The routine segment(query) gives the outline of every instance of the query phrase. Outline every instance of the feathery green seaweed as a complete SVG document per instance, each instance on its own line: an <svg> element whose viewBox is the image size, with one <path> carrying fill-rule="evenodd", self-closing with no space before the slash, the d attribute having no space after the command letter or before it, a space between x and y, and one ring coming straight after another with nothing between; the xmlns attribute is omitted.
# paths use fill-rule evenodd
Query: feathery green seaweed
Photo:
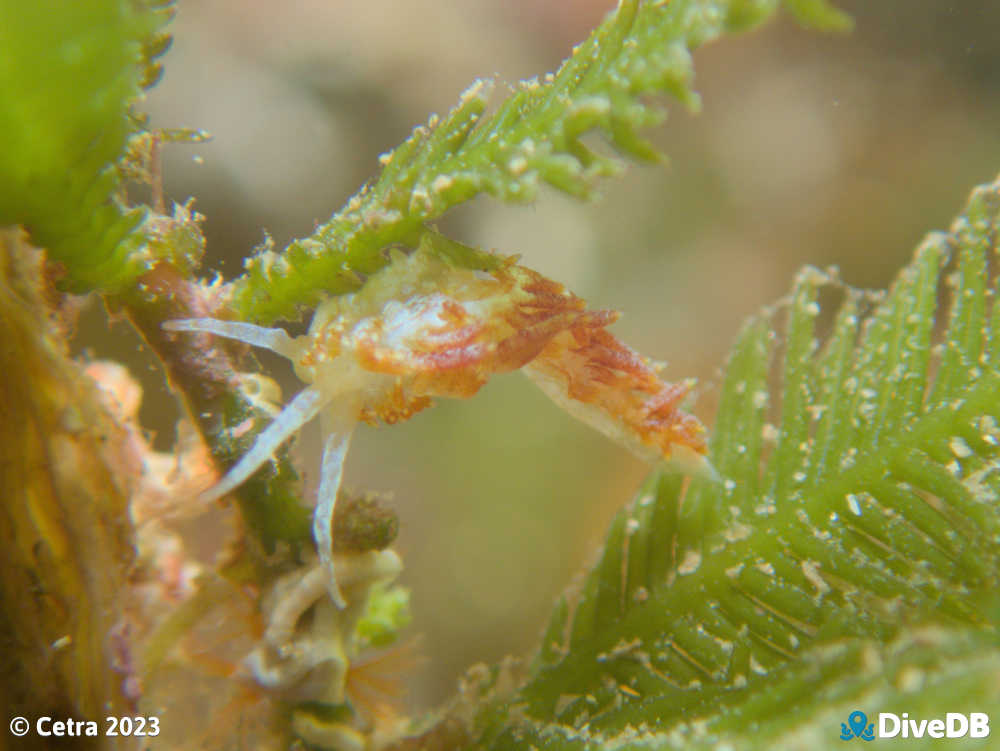
<svg viewBox="0 0 1000 751"><path fill-rule="evenodd" d="M49 259L62 265L64 287L75 292L119 289L143 270L141 234L135 233L144 212L127 208L119 199L120 179L114 165L124 154L128 139L143 128L132 107L144 88L156 82L161 71L154 59L167 48L170 38L160 30L173 12L169 0L105 0L86 2L0 0L0 165L0 226L21 224L34 244L46 248Z"/></svg>
<svg viewBox="0 0 1000 751"><path fill-rule="evenodd" d="M415 128L410 138L380 160L384 168L376 181L356 194L344 207L309 237L293 241L281 254L267 250L246 261L246 273L233 283L233 306L244 319L266 323L296 317L328 295L354 291L365 277L388 262L383 250L392 244L415 245L423 225L482 192L517 204L533 200L543 183L579 198L590 198L600 178L617 175L624 168L620 161L586 144L583 136L598 131L618 153L640 161L654 161L660 156L638 132L663 121L666 110L647 96L667 92L694 110L699 102L693 90L692 49L727 32L739 31L761 22L776 11L778 0L624 0L555 73L519 83L491 115L486 112L494 82L480 79L464 92L459 102L443 119L433 115L427 125ZM789 0L786 4L805 22L830 29L848 25L845 17L822 2Z"/></svg>
<svg viewBox="0 0 1000 751"><path fill-rule="evenodd" d="M978 188L949 233L932 233L878 304L855 290L843 289L844 300L823 346L817 345L818 292L835 281L813 268L801 272L785 304L748 323L732 350L709 454L721 479L693 481L686 491L677 477L656 473L612 525L603 554L582 588L572 617L560 601L528 681L513 697L487 704L476 721L477 747L496 749L717 748L840 747L840 725L854 709L893 712L979 711L1000 699L1000 685L988 678L1000 660L1000 545L1000 370L997 366L996 262L1000 209L1000 181ZM778 309L786 319L783 344L775 349L770 336ZM951 305L939 312L938 299L949 289ZM768 386L773 368L781 386Z"/></svg>

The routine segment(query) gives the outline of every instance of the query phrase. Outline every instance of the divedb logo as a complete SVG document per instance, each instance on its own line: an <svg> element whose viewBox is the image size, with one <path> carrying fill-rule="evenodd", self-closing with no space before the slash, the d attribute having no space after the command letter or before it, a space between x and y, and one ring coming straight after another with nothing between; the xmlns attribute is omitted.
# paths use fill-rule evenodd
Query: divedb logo
<svg viewBox="0 0 1000 751"><path fill-rule="evenodd" d="M879 713L877 723L869 723L867 716L864 712L857 710L849 715L847 723L841 723L841 739L846 741L856 739L870 741L876 738L890 739L895 738L986 738L990 735L989 716L985 713L971 713L967 714L948 712L944 717L916 719L912 718L905 712L900 715L889 713Z"/></svg>

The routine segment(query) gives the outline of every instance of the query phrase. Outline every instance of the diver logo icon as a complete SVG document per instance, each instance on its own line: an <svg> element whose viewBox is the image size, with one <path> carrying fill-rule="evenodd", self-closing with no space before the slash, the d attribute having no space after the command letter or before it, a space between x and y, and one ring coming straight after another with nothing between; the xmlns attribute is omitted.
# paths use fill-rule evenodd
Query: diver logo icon
<svg viewBox="0 0 1000 751"><path fill-rule="evenodd" d="M849 715L847 724L841 723L841 733L840 738L846 741L856 737L866 741L872 741L875 737L874 728L874 723L868 724L866 713L856 710Z"/></svg>

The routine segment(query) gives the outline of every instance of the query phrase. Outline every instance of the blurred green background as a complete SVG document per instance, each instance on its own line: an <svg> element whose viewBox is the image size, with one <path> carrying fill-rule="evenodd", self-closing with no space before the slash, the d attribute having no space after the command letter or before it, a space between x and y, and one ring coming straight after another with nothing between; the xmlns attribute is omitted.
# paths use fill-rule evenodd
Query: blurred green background
<svg viewBox="0 0 1000 751"><path fill-rule="evenodd" d="M677 106L654 140L671 157L667 167L632 168L623 180L606 182L602 201L584 206L550 191L532 206L512 208L484 199L459 209L440 225L456 239L524 257L525 263L565 283L593 305L625 312L613 331L645 355L668 362L668 379L699 378L696 413L710 422L714 408L714 380L742 320L784 293L800 264L838 265L845 280L857 286L885 286L926 231L947 226L971 187L1000 173L1000 5L979 0L950 3L925 0L839 1L858 24L851 35L823 35L797 28L788 18L748 35L726 39L696 53L697 86L704 98L703 112L694 118ZM231 278L241 271L241 259L269 233L279 247L325 220L377 169L377 155L395 146L432 112L444 112L475 77L495 75L507 83L553 69L612 6L604 0L180 0L165 76L147 103L154 127L204 127L215 137L209 144L170 147L165 154L165 186L172 201L196 196L208 240L206 271ZM421 707L444 698L469 664L530 652L555 597L593 557L610 517L632 494L649 467L552 406L527 380L516 374L495 379L473 400L443 403L401 426L360 431L348 463L346 485L391 493L403 523L399 542L427 665L412 676L413 702ZM178 414L154 361L122 323L108 325L96 306L86 315L78 344L92 356L127 362L144 384L143 425L155 433L158 448L170 447ZM262 366L292 394L298 386L286 363L261 357ZM312 475L315 433L299 445Z"/></svg>

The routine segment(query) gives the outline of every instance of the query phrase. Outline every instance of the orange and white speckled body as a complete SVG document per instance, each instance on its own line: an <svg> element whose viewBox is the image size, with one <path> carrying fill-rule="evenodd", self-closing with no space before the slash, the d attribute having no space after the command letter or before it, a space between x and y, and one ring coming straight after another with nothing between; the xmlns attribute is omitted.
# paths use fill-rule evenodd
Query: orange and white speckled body
<svg viewBox="0 0 1000 751"><path fill-rule="evenodd" d="M423 247L408 256L400 255L355 293L332 298L317 309L307 335L292 339L282 330L211 319L192 319L165 324L172 330L213 333L271 349L291 359L299 377L308 385L258 438L252 449L209 494L218 497L232 490L267 461L282 442L317 414L322 414L325 442L314 530L318 552L330 571L330 592L336 603L343 604L333 570L330 533L333 509L350 434L358 421L396 423L429 406L434 397L470 397L494 374L523 368L552 399L576 416L648 458L678 460L689 468L706 467L702 424L678 406L690 387L660 381L656 368L605 330L619 316L611 311L587 311L584 302L559 284L509 260L488 273L455 267Z"/></svg>
<svg viewBox="0 0 1000 751"><path fill-rule="evenodd" d="M373 277L359 293L337 297L318 308L295 365L297 373L303 380L331 390L346 379L364 383L364 420L395 422L428 405L431 397L470 397L494 374L515 370L535 359L558 333L574 328L597 328L614 321L614 313L585 311L583 302L557 284L512 262L488 275L451 266L429 253L420 251L395 261L389 269ZM401 415L394 411L399 404L407 405Z"/></svg>

